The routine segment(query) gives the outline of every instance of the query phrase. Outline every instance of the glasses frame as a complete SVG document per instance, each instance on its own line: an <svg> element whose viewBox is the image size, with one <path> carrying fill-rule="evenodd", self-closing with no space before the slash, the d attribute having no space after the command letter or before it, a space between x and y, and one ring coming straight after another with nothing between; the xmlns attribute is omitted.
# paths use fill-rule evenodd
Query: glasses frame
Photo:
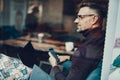
<svg viewBox="0 0 120 80"><path fill-rule="evenodd" d="M94 16L94 17L98 15L92 14L87 14L85 15L78 15L78 17L76 17L80 20L86 18L84 17Z"/></svg>

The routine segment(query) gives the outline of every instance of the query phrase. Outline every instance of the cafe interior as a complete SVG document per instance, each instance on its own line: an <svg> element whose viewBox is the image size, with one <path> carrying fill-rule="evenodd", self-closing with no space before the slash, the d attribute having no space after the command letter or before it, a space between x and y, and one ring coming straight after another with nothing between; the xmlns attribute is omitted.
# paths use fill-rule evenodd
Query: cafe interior
<svg viewBox="0 0 120 80"><path fill-rule="evenodd" d="M73 55L75 49L83 42L85 37L81 34L76 32L76 26L74 22L74 20L75 20L78 8L78 5L83 2L96 2L100 3L100 5L104 7L104 10L107 14L109 0L0 0L0 53L4 54L10 57L14 57L20 59L24 65L29 66L27 67L33 68L33 67L35 64L40 67L42 62L48 62L49 57L48 53L50 48L54 49L55 53L57 53L57 55L66 56L72 56L72 53ZM33 27L29 28L26 26L27 20L27 18L26 20L28 14L32 13L34 7L37 7L39 12L38 12L37 16L37 20L36 27L31 24L28 26L32 26ZM36 20L33 18L29 18L29 20L34 22ZM106 29L106 21L103 25L105 26L104 29Z"/></svg>
<svg viewBox="0 0 120 80"><path fill-rule="evenodd" d="M71 55L75 48L80 45L80 42L84 41L84 36L76 32L76 26L74 23L74 19L76 18L77 8L80 3L89 1L91 0L8 0L1 0L1 4L0 21L0 38L1 42L0 47L0 52L1 52L9 56L15 57L19 57L27 66L31 67L35 64L39 65L39 64L41 60L45 60L45 62L48 58L49 57L47 53L49 48L53 48L58 54ZM34 25L30 24L29 27L31 26L31 25L35 27L29 29L26 25L26 20L27 14L31 13L34 7L36 7L37 6L39 11L38 14L38 23L34 23L38 25ZM70 42L74 43L74 49L70 52L67 51L65 45L66 42ZM108 0L97 0L105 7L106 11L107 9ZM29 18L30 21L36 21L32 18ZM94 1L96 0L92 0L90 1Z"/></svg>

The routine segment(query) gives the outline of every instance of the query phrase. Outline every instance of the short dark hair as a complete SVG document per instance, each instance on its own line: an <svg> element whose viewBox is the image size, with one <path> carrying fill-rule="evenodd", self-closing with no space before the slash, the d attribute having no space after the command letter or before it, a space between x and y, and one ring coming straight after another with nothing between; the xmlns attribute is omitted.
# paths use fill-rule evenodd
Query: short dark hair
<svg viewBox="0 0 120 80"><path fill-rule="evenodd" d="M106 16L105 12L103 11L103 7L98 5L100 5L100 4L92 2L84 2L80 4L79 7L80 8L85 7L89 7L91 9L95 10L101 19L105 18Z"/></svg>

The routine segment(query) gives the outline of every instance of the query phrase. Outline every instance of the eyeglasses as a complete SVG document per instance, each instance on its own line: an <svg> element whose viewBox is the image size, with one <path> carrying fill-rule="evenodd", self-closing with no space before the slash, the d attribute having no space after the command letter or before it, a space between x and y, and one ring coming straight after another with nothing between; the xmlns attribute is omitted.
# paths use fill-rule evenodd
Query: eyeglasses
<svg viewBox="0 0 120 80"><path fill-rule="evenodd" d="M98 16L94 14L88 14L86 15L78 15L78 17L76 18L81 19L79 20L86 18L84 17L94 16Z"/></svg>

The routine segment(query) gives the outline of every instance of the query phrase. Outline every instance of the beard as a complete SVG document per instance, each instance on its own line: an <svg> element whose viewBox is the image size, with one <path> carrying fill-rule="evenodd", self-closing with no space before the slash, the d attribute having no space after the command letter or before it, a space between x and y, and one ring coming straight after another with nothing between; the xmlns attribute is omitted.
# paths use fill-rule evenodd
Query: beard
<svg viewBox="0 0 120 80"><path fill-rule="evenodd" d="M86 31L84 30L86 29L81 29L79 28L75 31L80 32Z"/></svg>
<svg viewBox="0 0 120 80"><path fill-rule="evenodd" d="M79 32L86 30L86 28L84 27L78 26L76 31Z"/></svg>
<svg viewBox="0 0 120 80"><path fill-rule="evenodd" d="M89 29L81 30L83 29L77 29L76 31L81 34L84 35L88 33L89 31Z"/></svg>
<svg viewBox="0 0 120 80"><path fill-rule="evenodd" d="M82 30L80 29L75 30L78 32L79 32Z"/></svg>

